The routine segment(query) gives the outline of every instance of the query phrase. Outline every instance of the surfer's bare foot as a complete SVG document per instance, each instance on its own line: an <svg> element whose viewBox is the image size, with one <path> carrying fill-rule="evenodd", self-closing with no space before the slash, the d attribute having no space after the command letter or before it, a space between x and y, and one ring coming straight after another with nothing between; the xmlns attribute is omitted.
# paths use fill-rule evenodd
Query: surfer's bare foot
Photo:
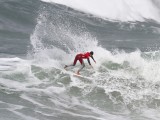
<svg viewBox="0 0 160 120"><path fill-rule="evenodd" d="M79 71L78 70L76 74L79 75L80 75Z"/></svg>
<svg viewBox="0 0 160 120"><path fill-rule="evenodd" d="M65 65L64 68L65 69L69 66Z"/></svg>

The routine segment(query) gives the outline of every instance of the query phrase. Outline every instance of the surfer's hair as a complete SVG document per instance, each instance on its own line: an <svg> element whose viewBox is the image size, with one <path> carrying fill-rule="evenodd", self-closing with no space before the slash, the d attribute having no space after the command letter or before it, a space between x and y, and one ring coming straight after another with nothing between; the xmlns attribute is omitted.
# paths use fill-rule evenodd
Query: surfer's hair
<svg viewBox="0 0 160 120"><path fill-rule="evenodd" d="M92 55L95 53L92 51L89 53Z"/></svg>

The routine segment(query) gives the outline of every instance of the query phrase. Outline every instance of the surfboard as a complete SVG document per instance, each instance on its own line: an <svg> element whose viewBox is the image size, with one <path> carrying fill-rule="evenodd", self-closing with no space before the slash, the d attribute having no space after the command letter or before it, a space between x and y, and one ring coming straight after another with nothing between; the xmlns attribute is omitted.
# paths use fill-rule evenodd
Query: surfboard
<svg viewBox="0 0 160 120"><path fill-rule="evenodd" d="M93 80L93 78L82 75L80 75L73 73L73 76L79 78L90 80Z"/></svg>
<svg viewBox="0 0 160 120"><path fill-rule="evenodd" d="M80 79L93 80L93 78L82 75L79 75L71 71L67 71L65 68L62 72L68 74L72 76Z"/></svg>
<svg viewBox="0 0 160 120"><path fill-rule="evenodd" d="M92 81L94 79L92 77L88 77L83 75L79 75L73 72L74 71L69 71L65 69L57 68L55 69L59 69L62 73L67 74L69 75L80 79Z"/></svg>

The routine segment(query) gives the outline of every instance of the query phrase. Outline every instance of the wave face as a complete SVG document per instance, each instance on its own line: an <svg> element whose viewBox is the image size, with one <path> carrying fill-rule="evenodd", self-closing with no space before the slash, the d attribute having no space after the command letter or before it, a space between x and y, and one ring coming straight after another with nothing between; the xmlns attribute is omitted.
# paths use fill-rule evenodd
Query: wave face
<svg viewBox="0 0 160 120"><path fill-rule="evenodd" d="M159 11L160 13L160 4L159 0L140 0L142 1L136 0L111 0L113 1L107 0L98 0L100 1L94 0L73 0L75 1L69 0L66 1L62 0L41 0L47 2L52 2L68 6L77 10L83 11L83 12L92 14L97 16L101 18L110 19L108 20L124 21L122 22L131 21L145 21L146 19L151 20L149 19L159 22L160 16Z"/></svg>
<svg viewBox="0 0 160 120"><path fill-rule="evenodd" d="M158 1L130 1L124 0L111 2L103 1L105 3L110 3L113 7L113 2L117 5L114 9L114 15L118 15L115 11L120 9L124 10L133 9L129 16L132 15L127 21L123 20L125 15L116 18L108 16L102 16L97 14L97 16L90 15L88 10L81 12L76 10L83 8L83 4L91 1L71 1L62 3L71 7L60 5L60 0L57 5L52 0L46 2L31 0L26 1L20 0L2 0L0 6L0 22L5 24L0 24L0 42L5 45L0 47L2 53L0 57L0 119L11 120L70 120L147 120L151 119L155 120L159 120L160 98L160 53L159 46L160 25L157 21L158 15ZM94 51L94 56L97 62L95 65L93 61L90 61L95 69L91 69L85 60L86 66L80 74L88 76L93 79L84 78L78 78L63 70L64 65L72 63L76 54L81 52ZM66 69L71 72L77 71L80 66L79 62L75 67ZM153 13L152 15L146 10L147 14L143 13L147 7L151 8ZM145 5L140 14L139 4ZM93 4L99 4L93 0ZM137 11L134 10L136 5ZM104 17L108 19L101 19ZM86 5L92 7L92 5ZM149 16L148 18L143 16ZM120 5L116 3L121 3Z"/></svg>

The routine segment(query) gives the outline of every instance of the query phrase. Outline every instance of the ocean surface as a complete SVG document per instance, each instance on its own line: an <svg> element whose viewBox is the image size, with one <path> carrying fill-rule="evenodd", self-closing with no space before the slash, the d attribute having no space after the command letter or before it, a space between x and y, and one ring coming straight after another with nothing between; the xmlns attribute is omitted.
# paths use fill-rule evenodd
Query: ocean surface
<svg viewBox="0 0 160 120"><path fill-rule="evenodd" d="M0 120L160 120L160 0L0 0ZM87 51L94 51L94 57L97 63L92 62L93 70L85 60L85 67L80 74L89 78L82 78L76 77L70 74L63 69L64 65L72 63L76 54ZM78 70L80 66L79 61L75 67L67 68L67 71L74 72Z"/></svg>

